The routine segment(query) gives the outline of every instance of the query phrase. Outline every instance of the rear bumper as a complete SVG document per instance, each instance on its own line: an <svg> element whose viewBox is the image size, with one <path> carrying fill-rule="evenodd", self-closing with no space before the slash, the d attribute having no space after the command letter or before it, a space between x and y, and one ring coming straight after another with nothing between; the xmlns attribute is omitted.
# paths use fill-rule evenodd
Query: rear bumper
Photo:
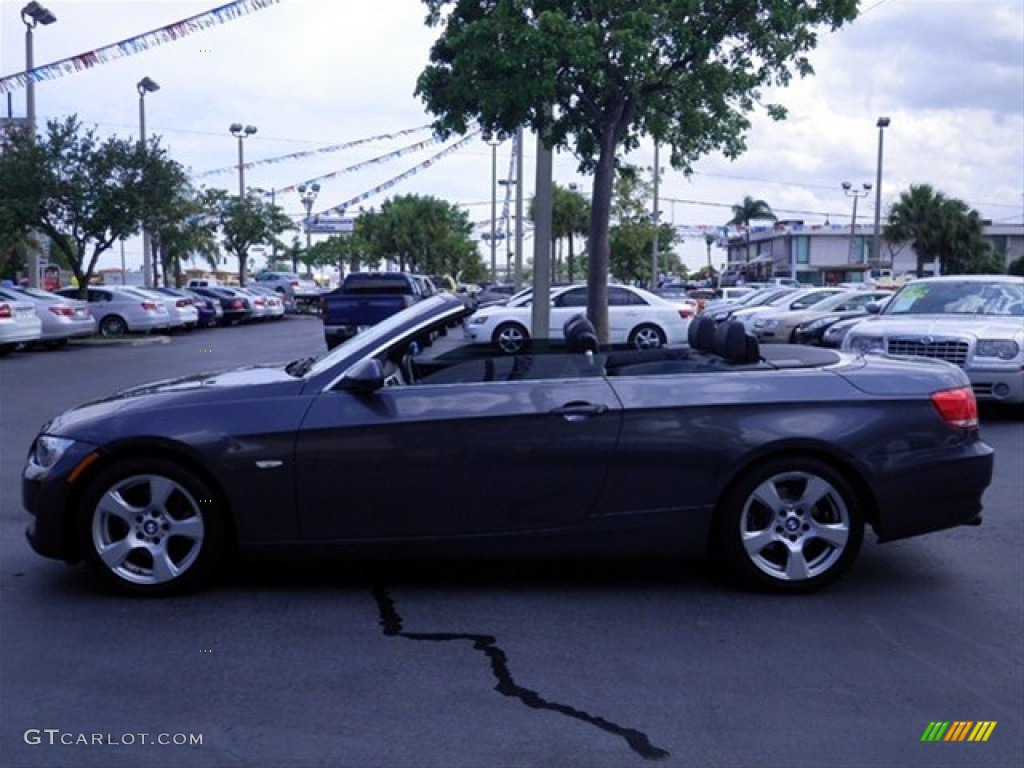
<svg viewBox="0 0 1024 768"><path fill-rule="evenodd" d="M872 484L880 512L880 519L875 529L880 541L890 541L962 525L975 524L979 521L982 508L982 497L991 480L994 466L994 450L980 439L967 444L924 455L917 454L902 467L898 458L883 480Z"/></svg>

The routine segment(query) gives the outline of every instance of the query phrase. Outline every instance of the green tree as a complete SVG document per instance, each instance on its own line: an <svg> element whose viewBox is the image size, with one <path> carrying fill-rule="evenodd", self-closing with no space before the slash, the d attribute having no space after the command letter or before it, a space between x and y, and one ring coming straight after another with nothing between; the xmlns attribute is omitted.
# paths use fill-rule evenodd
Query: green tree
<svg viewBox="0 0 1024 768"><path fill-rule="evenodd" d="M219 189L206 191L205 196L218 222L224 249L238 260L239 285L246 285L248 257L248 250L257 245L273 246L280 234L294 228L294 224L279 206L256 195L236 196Z"/></svg>
<svg viewBox="0 0 1024 768"><path fill-rule="evenodd" d="M607 285L610 212L617 156L636 148L645 134L671 150L671 165L689 174L696 159L716 150L733 159L743 153L750 112L762 105L773 120L785 117L783 106L762 103L761 88L788 85L794 73L804 77L813 71L804 53L816 47L818 26L837 28L857 15L857 0L710 0L700 3L688 0L557 0L426 0L428 25L444 27L430 54L430 62L418 79L416 93L436 117L435 128L440 134L466 133L474 123L496 135L509 135L522 126L532 127L548 147L572 151L584 173L593 173L589 250L587 313L607 342Z"/></svg>
<svg viewBox="0 0 1024 768"><path fill-rule="evenodd" d="M917 260L916 268L918 276L923 275L926 263L937 261L942 274L1002 272L1006 269L984 237L981 215L959 199L949 197L927 184L910 185L890 208L883 230L884 239L891 242L909 242L914 249Z"/></svg>
<svg viewBox="0 0 1024 768"><path fill-rule="evenodd" d="M0 157L0 224L8 232L40 231L51 240L51 257L73 272L83 292L92 278L99 257L117 241L139 233L142 218L155 220L174 192L163 185L185 177L180 165L168 157L156 139L145 145L113 137L101 140L94 129L84 129L75 115L61 120L48 121L45 133L34 138L28 131L14 131Z"/></svg>
<svg viewBox="0 0 1024 768"><path fill-rule="evenodd" d="M216 233L217 222L205 200L205 193L195 190L185 184L178 189L178 195L165 210L165 214L155 224L152 237L156 259L161 265L164 284L169 285L172 274L174 286L179 287L183 285L182 261L200 257L214 265L219 254Z"/></svg>
<svg viewBox="0 0 1024 768"><path fill-rule="evenodd" d="M1024 256L1022 256L1009 263L1006 270L1008 274L1020 276L1024 276Z"/></svg>
<svg viewBox="0 0 1024 768"><path fill-rule="evenodd" d="M450 203L431 196L407 195L386 200L379 211L366 212L359 217L369 257L379 260L387 259L398 262L400 269L429 274L457 274L479 260L476 244L472 237L472 225L466 212Z"/></svg>
<svg viewBox="0 0 1024 768"><path fill-rule="evenodd" d="M668 264L670 272L679 263L672 247L677 240L677 234L671 225L663 224L656 228L651 216L653 197L653 182L643 178L636 167L627 166L621 168L616 178L615 192L611 207L612 219L610 230L610 272L617 279L630 283L639 281L653 285L656 280L652 280L652 251L656 233L658 237L658 265Z"/></svg>
<svg viewBox="0 0 1024 768"><path fill-rule="evenodd" d="M732 206L733 216L727 223L743 229L745 236L745 260L749 262L751 258L750 247L751 240L750 235L751 223L755 221L777 221L776 217L768 203L760 199L755 199L750 196L745 196L741 203Z"/></svg>
<svg viewBox="0 0 1024 768"><path fill-rule="evenodd" d="M584 196L574 189L563 187L555 183L552 190L552 278L558 280L560 268L556 254L561 252L561 243L567 240L568 250L566 266L568 279L572 283L575 279L575 255L574 246L575 236L587 234L590 211L589 203ZM536 221L536 199L530 198L527 214L531 221Z"/></svg>

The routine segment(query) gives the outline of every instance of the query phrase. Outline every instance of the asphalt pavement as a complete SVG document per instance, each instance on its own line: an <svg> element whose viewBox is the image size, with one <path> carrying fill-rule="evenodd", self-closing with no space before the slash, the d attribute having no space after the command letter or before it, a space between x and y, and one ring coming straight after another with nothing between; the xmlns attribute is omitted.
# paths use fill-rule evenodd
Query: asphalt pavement
<svg viewBox="0 0 1024 768"><path fill-rule="evenodd" d="M94 590L83 569L36 557L25 542L18 476L30 441L43 422L63 409L126 386L205 370L304 357L324 349L317 318L290 317L277 324L175 334L167 344L74 345L59 351L16 353L0 361L0 761L5 768L68 766L445 768L689 766L894 766L1019 766L1024 762L1024 422L1013 412L986 410L981 433L997 450L996 477L985 497L985 524L879 546L869 538L854 568L832 589L789 599L736 591L712 579L703 564L644 560L489 564L295 564L239 567L216 589L163 601L114 598ZM995 722L985 742L921 741L933 722ZM452 467L452 491L458 493L458 467Z"/></svg>

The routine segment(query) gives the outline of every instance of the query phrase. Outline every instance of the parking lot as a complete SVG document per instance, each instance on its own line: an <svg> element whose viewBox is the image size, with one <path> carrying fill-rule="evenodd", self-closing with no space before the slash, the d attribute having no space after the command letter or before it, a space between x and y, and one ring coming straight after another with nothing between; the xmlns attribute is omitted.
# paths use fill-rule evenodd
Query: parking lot
<svg viewBox="0 0 1024 768"><path fill-rule="evenodd" d="M215 590L179 598L146 601L111 597L93 590L81 566L70 567L35 556L24 541L19 476L28 444L47 418L73 405L134 384L207 370L305 357L325 349L316 317L290 316L279 322L116 343L73 343L62 350L15 353L0 362L0 675L4 716L0 732L0 764L7 766L341 766L364 767L601 766L1012 766L1024 763L1024 471L1024 421L1013 411L983 409L982 435L997 451L996 476L985 497L985 524L879 546L868 540L854 570L825 592L791 599L738 592L712 579L703 563L613 561L480 564L299 564L239 567ZM935 721L995 721L986 742L922 742L924 731ZM459 493L459 467L451 467L451 493Z"/></svg>

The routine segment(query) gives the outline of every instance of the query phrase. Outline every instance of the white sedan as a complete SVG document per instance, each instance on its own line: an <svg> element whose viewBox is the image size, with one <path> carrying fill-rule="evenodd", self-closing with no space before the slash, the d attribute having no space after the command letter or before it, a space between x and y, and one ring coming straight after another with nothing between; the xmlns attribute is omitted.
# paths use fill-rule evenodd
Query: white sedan
<svg viewBox="0 0 1024 768"><path fill-rule="evenodd" d="M627 344L636 348L648 348L685 342L690 321L681 308L645 290L621 285L610 285L608 289L609 340L611 344ZM530 337L532 302L528 297L520 303L487 306L474 313L465 325L468 337L478 343L495 343L500 350L508 354L515 354L527 347ZM586 311L588 288L584 285L572 285L552 290L548 334L548 339L561 340L563 326L568 319Z"/></svg>

